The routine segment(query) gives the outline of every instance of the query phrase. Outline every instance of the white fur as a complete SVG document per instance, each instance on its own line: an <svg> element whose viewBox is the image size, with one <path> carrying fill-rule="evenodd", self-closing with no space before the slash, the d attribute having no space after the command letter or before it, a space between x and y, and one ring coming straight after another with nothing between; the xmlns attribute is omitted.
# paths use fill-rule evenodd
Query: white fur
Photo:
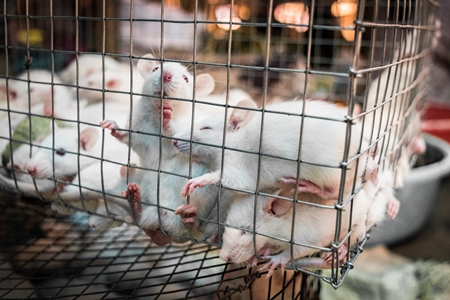
<svg viewBox="0 0 450 300"><path fill-rule="evenodd" d="M41 147L35 151L27 166L27 170L36 169L33 175L36 178L52 178L54 176L59 179L63 179L67 176L73 176L78 173L78 169L82 169L94 163L99 161L102 156L102 136L99 128L93 127L81 127L79 134L77 127L61 128L55 127L55 132L43 140L40 144ZM105 149L103 155L103 159L110 159L116 162L124 164L127 164L128 151L127 147L118 142L113 138L105 133ZM79 166L78 163L78 156L79 158Z"/></svg>
<svg viewBox="0 0 450 300"><path fill-rule="evenodd" d="M193 104L192 100L195 92L195 98L208 103L226 104L225 94L218 97L208 96L214 88L214 82L211 76L206 74L197 75L194 88L194 79L185 67L178 63L170 62L164 62L162 66L156 61L142 59L138 63L138 67L145 80L142 94L147 95L138 100L133 110L133 121L130 128L140 133L132 133L130 138L126 133L122 138L123 142L130 143L131 147L139 156L143 167L155 170L159 167L166 172L178 174L180 176L152 171L145 172L140 185L143 209L140 225L146 229L155 230L162 230L175 236L180 236L181 241L190 235L178 216L174 215L173 211L186 202L180 195L180 191L186 181L185 177L189 176L189 159L174 149L171 139L159 138L159 134L170 136L191 126L193 105L195 105L195 117L194 122L213 113L224 111L222 107L198 103ZM208 215L217 196L218 187L210 187L201 193L191 196L190 201L197 209L197 215L204 218ZM169 122L161 127L161 100L161 88L165 98L162 101L163 108L170 107L172 115ZM192 163L192 174L197 177L207 171L204 165ZM197 221L193 235L204 236ZM161 87L161 77L169 76L170 80L165 81L163 87ZM232 92L228 97L239 97L244 93ZM230 99L229 103L235 103L239 100ZM149 133L154 135L145 135L141 133ZM152 59L151 54L145 57ZM203 238L209 238L212 233ZM160 158L160 146L162 158Z"/></svg>
<svg viewBox="0 0 450 300"><path fill-rule="evenodd" d="M293 245L293 260L318 252L324 247L329 247L334 240L337 211L332 207L333 201L328 202L328 208L317 207L300 203L295 204L295 214L292 202L283 204L291 207L286 213L281 215L269 213L263 208L275 198L260 196L256 202L256 217L254 213L255 198L251 196L244 199L234 201L227 216L220 257L226 261L236 263L252 263L256 255L268 257L285 265L291 261L291 241L302 245ZM365 224L370 198L364 198L365 194L361 193L354 200L354 204L352 216L352 226L355 226L352 236L352 244L364 236L366 228ZM348 203L343 210L342 225L340 229L340 240L348 233L348 222L350 214L350 204ZM298 200L310 200L299 195ZM256 242L256 250L253 245L254 238ZM286 197L294 197L291 195L282 194ZM291 237L292 230L294 234L292 241ZM252 227L255 219L256 226ZM275 201L289 201L279 199ZM234 228L229 226L239 227Z"/></svg>
<svg viewBox="0 0 450 300"><path fill-rule="evenodd" d="M97 55L89 54L83 54L78 56L78 77L80 81L85 78L94 73L103 69L103 58L104 60L104 66L105 70L116 67L119 63L114 59L108 56ZM71 84L76 84L77 76L77 61L75 58L66 68L59 73L60 78L66 83Z"/></svg>
<svg viewBox="0 0 450 300"><path fill-rule="evenodd" d="M310 181L322 188L327 188L336 194L339 189L341 170L339 166L344 154L345 137L347 124L343 123L345 112L333 104L319 101L306 101L306 116L324 116L338 121L324 120L306 117L304 119L300 158L304 162L300 166L300 178ZM303 101L277 102L266 106L262 138L259 189L278 189L279 181L282 177L297 177L297 162L302 119L298 116L286 115L268 112L270 111L287 112L299 114L302 112ZM227 132L221 183L226 187L251 191L255 191L258 166L258 155L231 150L236 149L257 152L259 146L261 127L261 113L256 113L246 125L234 132ZM192 149L189 142L179 141L178 148L181 152L192 155L195 160L202 163L215 165L216 170L212 173L201 176L217 183L220 179L222 148L207 146L199 143L221 146L224 127L223 118L212 117L194 125ZM349 153L350 158L356 155L360 138L358 127L353 125ZM361 178L364 171L366 161L362 158L358 174L354 174L355 167L354 163L349 165L351 171L347 171L347 189L351 186L354 176ZM190 135L189 130L176 136L178 138L189 139ZM274 155L282 158L275 158L263 155ZM315 164L323 164L331 167L318 166Z"/></svg>
<svg viewBox="0 0 450 300"><path fill-rule="evenodd" d="M107 68L104 72L100 69L86 77L80 79L79 97L86 99L90 103L103 101L103 94L105 102L130 103L130 93L140 93L142 90L142 78L135 68L130 69L130 64L122 63L114 67ZM133 72L133 78L131 75Z"/></svg>

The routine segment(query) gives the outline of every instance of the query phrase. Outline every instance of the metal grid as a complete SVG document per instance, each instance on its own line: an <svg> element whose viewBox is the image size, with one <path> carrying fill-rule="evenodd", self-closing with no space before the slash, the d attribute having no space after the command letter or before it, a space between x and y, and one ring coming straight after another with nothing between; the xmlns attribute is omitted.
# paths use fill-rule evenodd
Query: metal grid
<svg viewBox="0 0 450 300"><path fill-rule="evenodd" d="M21 199L13 194L2 193L2 202L0 206L5 213L0 220L3 230L1 235L0 254L0 298L5 299L149 299L239 299L258 299L265 293L271 293L270 297L266 294L263 298L272 299L282 296L294 299L303 299L307 293L313 294L314 289L309 288L307 282L301 283L301 274L290 271L266 281L264 273L252 272L243 268L231 268L218 258L218 251L212 247L197 245L190 243L182 247L171 246L159 247L149 242L148 237L135 227L127 226L104 232L95 231L87 225L85 216L77 215L70 218L56 217L43 202L32 199ZM305 288L300 292L300 286Z"/></svg>
<svg viewBox="0 0 450 300"><path fill-rule="evenodd" d="M408 160L418 125L426 93L427 63L438 5L430 1L401 2L359 1L352 24L338 23L346 18L333 18L330 14L331 1L313 1L306 3L308 16L298 24L272 19L279 1L271 1L267 4L256 1L211 4L203 1L187 6L179 1L166 1L164 7L154 2L136 1L117 1L116 11L105 1L93 1L96 10L89 11L85 1L74 1L70 15L57 15L53 0L46 3L48 11L36 13L32 11L34 1L18 1L16 8L3 2L4 48L6 92L14 80L27 85L27 99L31 100L31 85L38 83L51 86L51 98L56 99L57 87L73 88L78 99L83 91L100 91L103 105L107 104L107 93L128 96L132 112L136 99L143 95L135 80L139 72L131 72L128 93L108 88L106 76L102 77L102 89L86 87L81 84L81 54L96 54L101 60L101 70L106 72L108 58L119 60L130 67L147 52L159 53L157 60L163 62L179 62L188 66L194 76L206 72L215 75L217 93L224 92L228 104L231 87L240 87L249 93L263 109L272 102L287 97L324 99L348 106L338 121L325 115L314 118L330 124L346 124L345 150L342 157L331 165L324 162L310 164L342 169L339 197L333 205L322 205L322 209L335 210L335 236L330 246L316 248L333 254L331 277L304 268L294 269L321 279L338 288L362 249L367 236L351 249L344 262L336 260L339 247L350 238L353 228L342 238L339 233L342 227L352 228L353 201L364 186L354 177L351 196L344 196L345 177L350 174L345 166L356 162L356 168L364 167L363 156L376 149L379 169L397 169L404 153ZM12 180L2 175L2 188L44 199L56 198L59 204L94 216L99 215L115 221L135 225L140 222L132 215L127 218L114 212L113 207L118 203L126 209L132 210L132 201L105 189L107 174L102 170L100 183L94 187L84 185L81 180L64 183L77 189L71 200L78 199L78 204L58 197L61 193L50 195L36 183L21 183L15 172L7 171ZM220 283L231 281L234 288L223 288L229 293L248 290L251 282L260 276L253 269L241 276L224 271L225 265L212 250L206 248L198 251L204 257L197 260L198 265L189 268L195 281L181 279L181 287L174 287L182 297L199 297L216 293ZM65 219L68 232L80 237L80 249L98 248L105 252L116 240L122 242L114 255L118 258L129 249L149 253L151 263L164 262L165 251L173 252L178 264L192 248L160 248L135 246L134 241L139 233L130 228L99 233ZM141 292L148 296L165 295L162 291L176 276L157 284L147 279L153 276L149 271L128 295L131 299ZM253 11L248 19L237 21L219 21L210 16L220 5L226 5L230 14L239 4ZM97 283L96 278L89 282L63 274L59 288L80 287L73 295L97 293L88 289ZM60 82L53 76L61 70L60 57L74 58L77 75L73 83ZM78 100L73 110L78 112L75 119L56 117L60 121L75 124L80 137L82 126L100 127L97 122L80 119L83 108ZM357 121L365 124L357 155L351 156L348 149L351 141L350 132ZM40 66L39 57L36 53L44 53L43 58L52 75L47 82L32 78L28 71ZM56 42L60 24L73 26L73 45L66 49ZM149 52L141 42L146 39L139 27L146 24L160 29ZM7 92L7 106L1 110L7 115L9 129L14 115L41 115L31 112L31 102L23 112L10 108L11 95ZM191 166L187 174L164 170L161 159L156 167L138 166L139 170L148 169L163 176L192 177ZM183 31L191 42L181 50L170 35L171 26L175 28L190 28ZM130 151L125 162L115 162L105 156L105 131L101 136L103 143L100 157L96 158L103 167L108 163L131 166ZM212 242L205 238L199 239L189 230L188 235L170 231L171 236L196 240L199 245L221 246L221 242ZM46 28L50 43L33 44L33 26ZM10 41L16 19L26 34L20 47ZM106 208L102 214L90 208L89 197L98 198L101 192ZM74 254L70 262L83 262L67 242L55 253ZM213 218L198 217L204 221L239 228L239 225L226 223L218 214ZM128 270L109 286L108 293L116 293L115 289L129 274ZM171 213L175 210L158 197L156 203L149 204ZM197 292L196 281L210 277L222 277L198 288L208 290ZM246 193L255 199L275 192L257 189ZM303 122L312 118L301 111L289 111L279 115L297 115ZM218 273L209 274L203 266L211 257ZM91 155L79 154L79 149L71 154L77 155L77 174L82 170L81 159ZM175 6L191 15L177 18L170 12ZM25 51L25 69L20 69L16 53ZM159 6L159 18L147 17L152 7ZM111 262L104 262L97 271L103 276ZM12 133L8 132L1 135L6 144L13 139ZM354 41L346 41L343 37L346 32L354 33ZM300 295L294 288L283 287L280 291ZM33 256L37 252L23 248L18 252ZM228 116L233 106L219 105ZM363 134L368 136L368 147L362 146ZM283 277L282 282L292 280L276 271L274 275ZM377 85L375 96L370 94L370 86ZM106 110L102 110L100 120L108 117ZM38 146L29 138L23 144ZM43 252L54 262L54 253ZM300 160L293 159L301 174ZM29 129L32 133L33 122L28 117ZM241 25L240 30L229 30L234 25ZM17 78L19 71L25 71L25 77ZM254 154L262 158L260 146ZM255 237L256 217L251 231ZM293 279L299 287L297 271ZM344 210L350 210L349 216L343 217ZM129 113L129 122L133 123L133 114ZM171 264L165 272L174 272ZM140 260L143 254L139 254L132 259ZM260 116L270 115L270 108ZM50 149L57 149L53 139ZM88 265L97 263L90 258ZM219 194L231 189L222 188ZM222 169L227 165L222 158ZM52 100L51 109L57 109ZM139 236L139 242L148 240ZM131 179L127 172L126 183ZM27 258L18 261L34 261ZM12 279L9 273L4 279ZM102 257L95 253L95 259Z"/></svg>

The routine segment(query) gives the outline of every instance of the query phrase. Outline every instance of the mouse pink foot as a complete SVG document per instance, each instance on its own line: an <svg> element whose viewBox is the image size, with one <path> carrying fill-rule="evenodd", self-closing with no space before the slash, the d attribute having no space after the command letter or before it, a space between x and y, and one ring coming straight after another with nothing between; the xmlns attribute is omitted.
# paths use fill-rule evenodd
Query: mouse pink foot
<svg viewBox="0 0 450 300"><path fill-rule="evenodd" d="M209 173L198 177L190 179L187 183L183 188L181 194L182 198L193 193L194 189L198 187L201 188L207 185L219 183L220 179L219 177L218 179L215 173Z"/></svg>
<svg viewBox="0 0 450 300"><path fill-rule="evenodd" d="M258 262L258 259L255 255L253 258L249 259L246 263L246 267L249 269L256 266Z"/></svg>
<svg viewBox="0 0 450 300"><path fill-rule="evenodd" d="M134 183L129 183L126 191L124 191L121 193L123 197L127 197L129 196L132 201L132 212L136 221L139 223L142 213L142 198L140 192L140 188L138 184Z"/></svg>
<svg viewBox="0 0 450 300"><path fill-rule="evenodd" d="M346 256L348 252L348 248L346 244L343 244L338 250L338 261L339 263L343 263L345 260ZM332 262L333 256L331 252L329 252L322 258L329 264L333 263Z"/></svg>
<svg viewBox="0 0 450 300"><path fill-rule="evenodd" d="M197 211L196 207L191 204L182 204L182 205L178 207L175 211L175 215L180 215L182 222L186 225L191 225L195 222L195 218L197 215Z"/></svg>
<svg viewBox="0 0 450 300"><path fill-rule="evenodd" d="M285 254L285 252L284 252L279 253L279 254L271 256L264 256L261 258L266 259L270 259L270 261L266 263L263 267L259 269L259 271L263 271L268 270L268 272L266 278L270 278L273 274L275 270L275 269L279 267L281 269L281 273L285 271L285 267L288 262L290 262L290 256L289 254Z"/></svg>
<svg viewBox="0 0 450 300"><path fill-rule="evenodd" d="M387 205L387 209L386 213L389 218L394 219L397 215L399 211L400 207L400 202L392 195L389 199Z"/></svg>
<svg viewBox="0 0 450 300"><path fill-rule="evenodd" d="M321 198L326 199L334 199L338 198L338 194L332 189L326 187L322 189L318 186L310 181L302 179L298 179L298 187L297 191L300 193L308 193L313 194ZM281 181L280 179L281 184L286 185L295 185L297 182L296 178L292 177L282 177Z"/></svg>
<svg viewBox="0 0 450 300"><path fill-rule="evenodd" d="M124 140L128 135L128 133L118 131L119 127L117 123L115 121L111 120L104 120L100 122L100 124L101 128L105 129L109 129L112 136L113 136L119 140Z"/></svg>

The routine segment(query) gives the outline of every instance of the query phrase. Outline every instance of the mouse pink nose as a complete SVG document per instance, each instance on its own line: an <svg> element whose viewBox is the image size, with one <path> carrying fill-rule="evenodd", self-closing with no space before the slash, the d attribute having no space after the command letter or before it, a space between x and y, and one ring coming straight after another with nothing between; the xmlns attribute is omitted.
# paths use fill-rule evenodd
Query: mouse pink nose
<svg viewBox="0 0 450 300"><path fill-rule="evenodd" d="M31 175L35 175L37 172L37 168L34 166L30 166L27 168L27 172Z"/></svg>
<svg viewBox="0 0 450 300"><path fill-rule="evenodd" d="M177 146L178 142L178 140L173 140L173 145L176 146Z"/></svg>
<svg viewBox="0 0 450 300"><path fill-rule="evenodd" d="M228 263L232 262L231 261L231 256L229 255L220 255L220 258L224 261Z"/></svg>
<svg viewBox="0 0 450 300"><path fill-rule="evenodd" d="M172 75L170 73L166 72L164 72L163 77L164 82L168 82L171 81Z"/></svg>

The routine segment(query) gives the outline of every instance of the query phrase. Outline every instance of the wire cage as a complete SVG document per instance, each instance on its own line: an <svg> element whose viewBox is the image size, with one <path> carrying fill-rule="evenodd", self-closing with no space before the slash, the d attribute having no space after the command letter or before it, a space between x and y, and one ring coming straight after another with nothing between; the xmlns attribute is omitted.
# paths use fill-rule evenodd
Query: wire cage
<svg viewBox="0 0 450 300"><path fill-rule="evenodd" d="M51 299L172 299L177 298L318 299L321 281L338 288L363 249L371 228L386 217L394 217L400 207L392 192L401 185L415 157L425 151L420 131L420 120L426 101L426 90L433 34L440 4L434 1L255 1L191 1L102 0L45 1L2 1L1 112L0 145L3 153L0 174L2 225L0 244L0 297L7 299L28 298Z"/></svg>

